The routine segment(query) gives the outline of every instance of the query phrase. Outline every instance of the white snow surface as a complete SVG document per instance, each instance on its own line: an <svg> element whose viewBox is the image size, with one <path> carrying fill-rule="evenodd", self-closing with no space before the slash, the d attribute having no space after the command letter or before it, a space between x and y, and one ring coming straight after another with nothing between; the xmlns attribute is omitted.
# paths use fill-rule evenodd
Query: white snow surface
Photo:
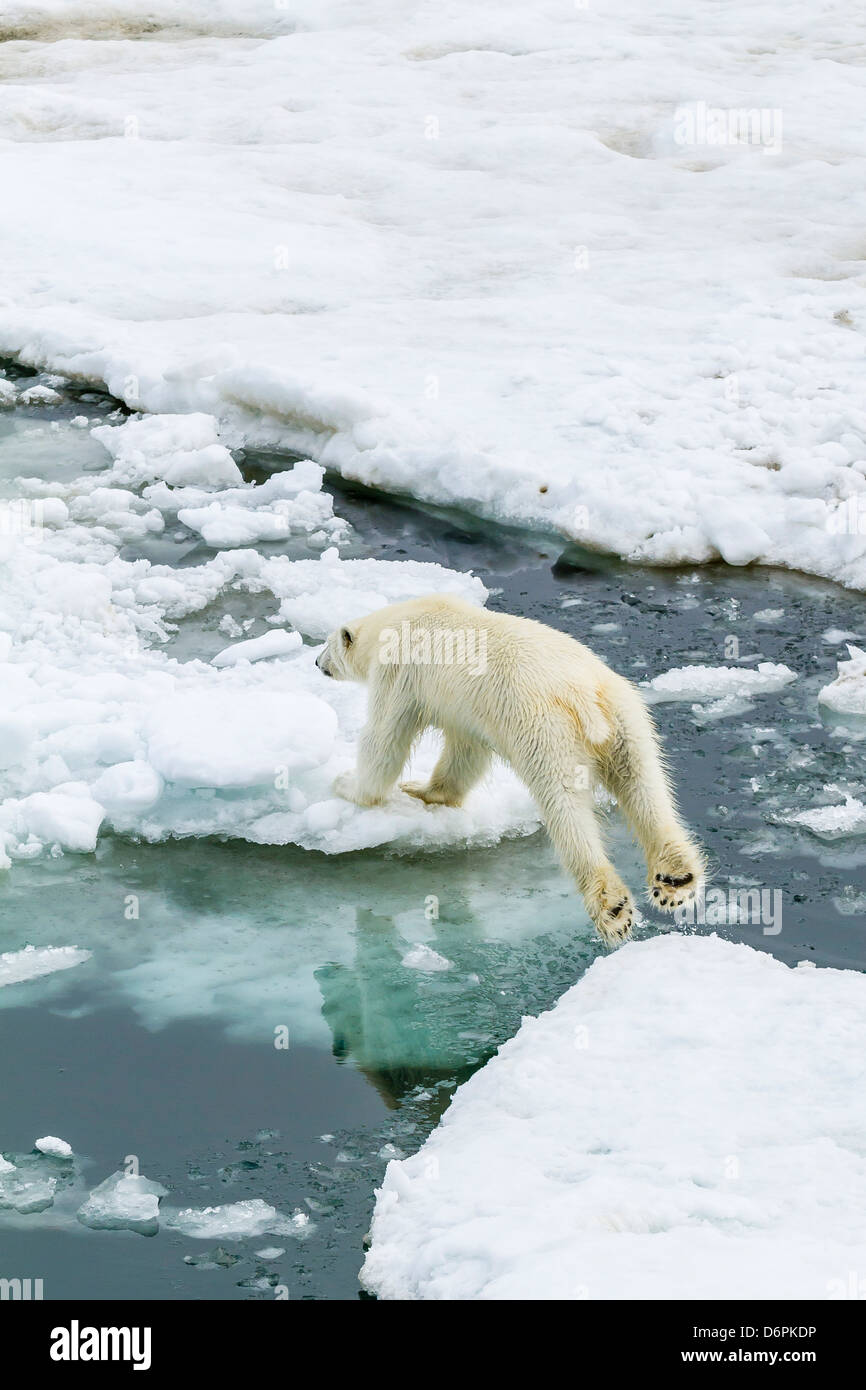
<svg viewBox="0 0 866 1390"><path fill-rule="evenodd" d="M177 463L166 484L233 483L226 443L286 445L366 482L537 527L649 563L764 560L866 587L866 421L861 392L866 293L862 272L866 181L861 78L866 15L843 0L702 6L671 0L649 11L636 0L584 5L382 0L361 9L342 0L154 1L143 10L132 0L5 0L0 102L4 282L0 305L0 351L108 388L138 410L217 416L225 434ZM185 503L188 522L216 544L233 546L313 520L310 498L251 517L229 499ZM735 113L753 108L758 123L740 131Z"/></svg>
<svg viewBox="0 0 866 1390"><path fill-rule="evenodd" d="M389 1163L377 1201L362 1282L384 1299L827 1298L866 1258L866 1165L861 1057L866 1043L866 978L854 971L790 968L766 954L716 938L672 935L626 946L595 964L549 1013L528 1019L492 1060L460 1088L439 1126L415 1156Z"/></svg>

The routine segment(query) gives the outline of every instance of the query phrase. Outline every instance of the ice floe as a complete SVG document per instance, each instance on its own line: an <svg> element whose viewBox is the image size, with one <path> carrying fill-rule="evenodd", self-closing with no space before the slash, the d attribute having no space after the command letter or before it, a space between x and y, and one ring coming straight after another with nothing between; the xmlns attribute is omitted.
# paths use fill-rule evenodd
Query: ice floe
<svg viewBox="0 0 866 1390"><path fill-rule="evenodd" d="M860 1062L866 1045L866 978L854 971L790 968L766 954L712 937L670 936L628 946L597 962L551 1011L533 1019L458 1091L442 1122L416 1155L389 1164L377 1201L362 1282L381 1297L393 1299L549 1299L824 1298L866 1259L866 1168L861 1140L865 1116Z"/></svg>
<svg viewBox="0 0 866 1390"><path fill-rule="evenodd" d="M79 1222L95 1230L114 1230L127 1229L142 1235L155 1235L159 1228L159 1200L168 1194L165 1187L142 1176L116 1171L93 1189L77 1213Z"/></svg>
<svg viewBox="0 0 866 1390"><path fill-rule="evenodd" d="M0 954L0 987L16 984L75 967L90 958L92 952L72 945L58 947L50 946L37 947L29 945L20 950Z"/></svg>
<svg viewBox="0 0 866 1390"><path fill-rule="evenodd" d="M866 833L866 806L861 800L846 792L844 802L791 813L783 818L786 824L803 826L821 839L830 841Z"/></svg>
<svg viewBox="0 0 866 1390"><path fill-rule="evenodd" d="M782 663L760 662L755 669L747 667L715 667L698 665L675 668L642 683L648 702L652 704L671 701L696 702L695 711L701 718L712 719L741 714L749 710L752 697L780 690L796 679L796 673Z"/></svg>
<svg viewBox="0 0 866 1390"><path fill-rule="evenodd" d="M104 382L134 410L215 415L239 442L287 446L372 484L537 527L650 563L779 563L866 587L866 478L863 467L861 242L863 158L859 133L862 18L846 11L843 24L801 3L754 13L737 4L713 8L695 42L692 0L673 0L646 27L638 0L503 10L490 0L407 6L388 0L361 16L338 0L296 0L289 9L261 0L239 7L196 0L148 5L146 24L131 0L5 0L4 57L0 134L4 138L4 300L0 310L0 350L82 380ZM203 440L169 481L231 477L223 441ZM245 517L205 520L237 543ZM232 190L214 230L214 188ZM743 112L744 94L761 89L761 110ZM56 42L97 36L113 43Z"/></svg>
<svg viewBox="0 0 866 1390"><path fill-rule="evenodd" d="M35 1141L34 1148L40 1152L53 1157L66 1158L72 1156L72 1149L69 1143L55 1136L46 1136Z"/></svg>
<svg viewBox="0 0 866 1390"><path fill-rule="evenodd" d="M250 1199L228 1204L198 1209L188 1208L177 1211L167 1219L166 1225L187 1236L199 1239L216 1239L237 1240L269 1234L303 1236L311 1234L315 1228L308 1215L298 1210L289 1218L283 1216L271 1205L260 1199Z"/></svg>
<svg viewBox="0 0 866 1390"><path fill-rule="evenodd" d="M850 658L846 661L839 661L837 665L838 674L836 679L822 688L818 695L819 703L837 714L846 715L866 716L866 651L849 643L847 647Z"/></svg>
<svg viewBox="0 0 866 1390"><path fill-rule="evenodd" d="M322 487L323 468L303 459L259 484L243 482L212 417L199 413L143 418L92 430L105 449L102 466L56 478L18 479L24 497L40 508L38 529L0 536L7 561L0 604L0 677L5 694L0 726L0 863L43 850L92 853L103 830L114 830L156 840L173 835L227 835L336 853L383 844L436 846L464 841L487 842L536 828L538 813L510 770L499 766L461 809L426 807L397 791L387 806L364 810L332 795L333 778L352 764L366 709L365 691L329 680L315 667L316 645L335 625L419 592L448 591L482 604L488 595L479 579L429 563L342 557L336 544L347 532ZM246 548L222 550L198 564L174 565L122 555L123 546L157 536L184 511L178 497L198 503L209 496L253 518L276 507L305 505L304 533L320 538L319 553L298 558ZM254 600L270 630L215 652L211 660L177 658L171 644L180 623L234 596ZM437 758L437 738L429 736L418 749L418 767L425 772ZM246 630L225 612L219 628L235 635ZM211 459L217 481L201 485Z"/></svg>

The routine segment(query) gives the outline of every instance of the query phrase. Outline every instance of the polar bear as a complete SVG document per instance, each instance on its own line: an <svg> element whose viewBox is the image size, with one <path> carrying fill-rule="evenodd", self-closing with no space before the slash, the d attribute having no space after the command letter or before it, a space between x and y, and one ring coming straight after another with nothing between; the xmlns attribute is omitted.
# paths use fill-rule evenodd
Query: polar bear
<svg viewBox="0 0 866 1390"><path fill-rule="evenodd" d="M402 783L403 790L430 805L458 806L486 771L494 753L509 763L533 794L564 867L572 874L600 936L612 946L629 936L635 911L632 896L607 858L594 808L593 783L597 779L613 794L646 855L652 900L669 913L694 898L704 873L704 857L680 820L652 718L637 689L572 637L538 622L479 608L451 595L434 594L385 607L333 631L315 663L326 676L366 683L369 691L368 721L361 735L356 771L336 779L334 793L365 807L380 804L394 787L418 735L430 725L444 732L444 748L427 784Z"/></svg>

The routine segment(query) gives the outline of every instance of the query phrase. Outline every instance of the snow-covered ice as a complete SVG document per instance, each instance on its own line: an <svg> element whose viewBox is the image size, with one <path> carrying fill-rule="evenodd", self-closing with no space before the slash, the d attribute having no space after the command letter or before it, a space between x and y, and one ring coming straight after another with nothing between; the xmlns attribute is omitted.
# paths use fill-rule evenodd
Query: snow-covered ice
<svg viewBox="0 0 866 1390"><path fill-rule="evenodd" d="M642 683L646 698L650 704L673 701L697 702L694 709L701 717L713 719L742 714L749 710L752 697L780 690L796 679L796 673L781 663L759 662L756 668L742 667L715 667L698 665L675 668Z"/></svg>
<svg viewBox="0 0 866 1390"><path fill-rule="evenodd" d="M712 937L668 936L626 946L596 963L550 1012L529 1020L487 1065L460 1088L438 1128L414 1156L389 1164L377 1201L362 1282L381 1297L403 1299L825 1298L866 1260L866 1169L861 1058L866 1047L866 979L856 971L791 969L768 955Z"/></svg>
<svg viewBox="0 0 866 1390"><path fill-rule="evenodd" d="M388 843L432 846L464 841L487 842L534 829L539 820L531 799L509 770L499 766L462 808L428 808L398 791L387 806L364 810L332 795L333 779L352 764L366 709L365 691L328 680L315 666L316 645L337 624L420 592L449 591L480 604L488 597L480 580L430 563L341 557L338 543L347 530L322 487L323 468L303 459L260 484L244 483L218 436L215 419L199 413L134 419L93 429L103 451L103 466L67 476L18 480L20 488L44 510L40 532L0 536L6 562L0 605L0 673L5 697L0 719L0 853L5 863L47 848L92 853L103 829L159 840L170 835L221 834L336 853ZM160 534L188 496L233 498L245 515L307 498L318 502L303 526L322 541L315 559L247 549L223 550L200 563L175 566L121 555L122 548ZM171 643L180 623L233 595L256 596L272 629L217 652L211 661L174 657ZM437 756L437 737L429 736L418 748L418 767L426 772ZM218 483L201 485L202 454L218 458Z"/></svg>
<svg viewBox="0 0 866 1390"><path fill-rule="evenodd" d="M166 1225L187 1236L199 1239L217 1239L237 1240L269 1234L303 1236L313 1233L314 1226L306 1212L297 1211L289 1218L283 1216L271 1205L260 1199L250 1199L233 1203L200 1209L188 1208L176 1212L168 1218Z"/></svg>
<svg viewBox="0 0 866 1390"><path fill-rule="evenodd" d="M72 1149L69 1143L55 1136L46 1136L35 1141L34 1148L47 1155L59 1158L69 1158L72 1154Z"/></svg>
<svg viewBox="0 0 866 1390"><path fill-rule="evenodd" d="M75 967L90 958L92 952L70 945L55 947L51 946L37 947L29 945L20 950L0 954L0 987L16 984Z"/></svg>
<svg viewBox="0 0 866 1390"><path fill-rule="evenodd" d="M0 350L80 379L104 382L136 410L216 415L234 441L290 447L369 483L538 527L651 563L767 561L866 586L866 417L862 409L864 151L861 136L863 15L844 3L710 7L696 20L692 0L673 0L649 17L637 0L513 8L455 0L383 1L367 14L336 0L251 1L240 8L198 0L156 0L143 12L129 0L5 0L2 73L4 297L0 308ZM170 481L217 480L231 462L211 440ZM237 544L247 519L231 513L201 520L223 544Z"/></svg>
<svg viewBox="0 0 866 1390"><path fill-rule="evenodd" d="M803 826L821 839L832 841L866 833L866 805L858 798L846 792L844 802L811 808L801 811L791 813L784 818L787 824Z"/></svg>
<svg viewBox="0 0 866 1390"><path fill-rule="evenodd" d="M756 668L715 667L700 665L680 667L664 672L645 683L649 699L656 703L663 701L692 701L737 696L749 697L779 690L797 678L796 674L783 664L762 661Z"/></svg>
<svg viewBox="0 0 866 1390"><path fill-rule="evenodd" d="M866 651L849 643L847 647L850 659L837 662L837 679L822 688L818 695L818 702L836 714L847 715L866 716Z"/></svg>

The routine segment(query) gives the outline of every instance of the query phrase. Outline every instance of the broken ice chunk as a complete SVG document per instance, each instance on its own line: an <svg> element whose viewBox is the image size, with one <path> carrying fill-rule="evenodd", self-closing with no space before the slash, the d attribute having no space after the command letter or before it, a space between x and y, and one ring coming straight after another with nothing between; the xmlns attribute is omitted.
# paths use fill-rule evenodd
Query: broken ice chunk
<svg viewBox="0 0 866 1390"><path fill-rule="evenodd" d="M72 1152L71 1144L54 1136L47 1136L35 1141L34 1147L42 1153L53 1157L64 1158L71 1156Z"/></svg>
<svg viewBox="0 0 866 1390"><path fill-rule="evenodd" d="M188 1236L200 1239L222 1239L237 1240L269 1234L308 1234L311 1228L310 1218L299 1210L289 1219L281 1215L274 1207L260 1199L251 1199L234 1203L200 1209L188 1208L177 1211L165 1224Z"/></svg>
<svg viewBox="0 0 866 1390"><path fill-rule="evenodd" d="M158 1232L159 1199L168 1192L165 1187L142 1176L131 1175L117 1171L92 1190L77 1214L79 1222L93 1229L128 1229L147 1236L154 1235Z"/></svg>
<svg viewBox="0 0 866 1390"><path fill-rule="evenodd" d="M259 637L236 643L222 650L211 659L211 664L217 667L235 666L242 661L252 662L267 658L286 655L301 648L303 644L300 633L287 631L283 629L275 629Z"/></svg>
<svg viewBox="0 0 866 1390"><path fill-rule="evenodd" d="M33 1178L13 1165L8 1165L0 1171L0 1208L12 1209L24 1214L40 1212L53 1205L56 1184L56 1178Z"/></svg>

